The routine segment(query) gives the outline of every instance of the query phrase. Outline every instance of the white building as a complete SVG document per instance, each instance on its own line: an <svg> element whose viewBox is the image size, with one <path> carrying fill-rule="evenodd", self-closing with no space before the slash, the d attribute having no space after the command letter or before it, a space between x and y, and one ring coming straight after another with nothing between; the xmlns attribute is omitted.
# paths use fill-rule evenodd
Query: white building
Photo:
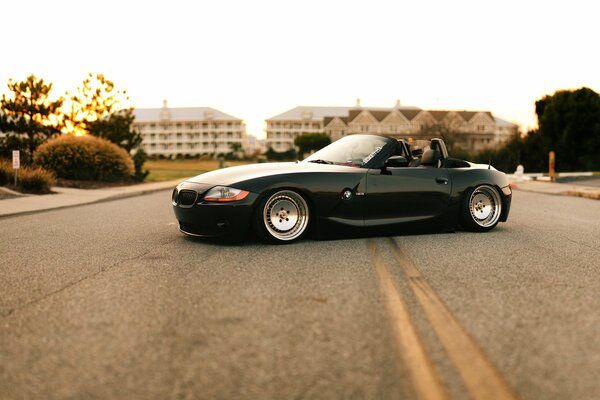
<svg viewBox="0 0 600 400"><path fill-rule="evenodd" d="M162 108L143 108L134 110L135 120L133 126L143 137L142 147L149 155L170 157L207 155L213 156L232 152L232 145L238 142L242 150L246 144L246 138L245 125L242 120L210 107L168 108L165 100Z"/></svg>
<svg viewBox="0 0 600 400"><path fill-rule="evenodd" d="M520 130L518 125L495 116L494 118L496 123L496 140L499 142L515 135Z"/></svg>
<svg viewBox="0 0 600 400"><path fill-rule="evenodd" d="M306 133L321 133L326 132L326 126L333 119L338 119L343 120L347 118L351 110L360 109L374 111L389 111L393 108L383 108L361 107L358 99L355 107L329 107L307 106L300 106L287 111L266 120L266 137L267 147L271 147L276 151L285 151L294 147L294 139L299 135ZM419 110L415 107L397 105L397 109L414 110ZM349 133L348 129L340 127L338 130L342 136ZM335 132L332 136L332 141L339 139Z"/></svg>
<svg viewBox="0 0 600 400"><path fill-rule="evenodd" d="M457 134L456 143L467 150L478 150L499 145L513 135L518 129L517 125L494 117L490 111L423 110L416 107L401 106L399 102L392 108L361 107L359 100L354 107L312 107L300 106L266 120L267 145L277 151L285 151L294 147L294 137L306 133L327 133L333 142L346 135L361 133L379 134L406 139L430 138L429 127L441 126Z"/></svg>

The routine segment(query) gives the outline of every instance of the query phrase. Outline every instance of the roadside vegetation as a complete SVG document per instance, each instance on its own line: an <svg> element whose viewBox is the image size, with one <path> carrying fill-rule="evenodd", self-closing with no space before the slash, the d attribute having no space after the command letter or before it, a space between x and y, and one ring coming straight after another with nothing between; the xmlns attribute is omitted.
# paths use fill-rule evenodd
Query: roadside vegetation
<svg viewBox="0 0 600 400"><path fill-rule="evenodd" d="M133 129L133 108L122 107L128 100L126 92L117 89L113 83L101 74L89 75L72 94L66 92L64 96L52 97L52 84L31 75L21 82L10 80L7 85L10 95L3 95L0 102L0 159L10 160L13 150L19 150L24 186L30 171L35 171L38 181L44 176L57 176L61 184L66 180L74 180L70 186L77 186L76 182L109 182L113 184L137 182L142 182L149 173L142 168L147 156L140 146L142 139L140 134ZM49 172L42 175L42 170ZM48 180L53 185L55 180ZM18 190L23 189L20 184Z"/></svg>
<svg viewBox="0 0 600 400"><path fill-rule="evenodd" d="M77 137L70 135L63 135L49 140L38 148L33 156L34 164L52 172L60 179L85 180L107 182L121 182L129 180L135 171L133 161L129 155L124 149L105 139L92 136Z"/></svg>
<svg viewBox="0 0 600 400"><path fill-rule="evenodd" d="M474 162L487 163L491 158L493 166L505 172L514 172L519 164L523 165L526 171L544 172L548 170L548 153L553 150L556 155L555 167L557 171L563 172L584 171L600 171L600 95L591 89L585 88L558 91L551 95L547 95L535 102L535 110L538 121L538 129L531 130L523 135L516 135L499 149L487 150L471 155Z"/></svg>
<svg viewBox="0 0 600 400"><path fill-rule="evenodd" d="M19 169L17 173L17 186L14 185L14 171L10 162L0 160L0 186L5 186L13 190L24 193L41 194L46 194L51 192L51 187L56 183L56 178L53 173L40 167L27 167Z"/></svg>

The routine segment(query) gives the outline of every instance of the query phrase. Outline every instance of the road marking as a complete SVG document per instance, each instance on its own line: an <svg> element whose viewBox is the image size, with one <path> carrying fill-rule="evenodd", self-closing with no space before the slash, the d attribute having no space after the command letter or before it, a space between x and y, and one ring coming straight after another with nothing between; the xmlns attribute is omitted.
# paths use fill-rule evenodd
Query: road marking
<svg viewBox="0 0 600 400"><path fill-rule="evenodd" d="M379 280L380 286L388 313L391 319L392 328L398 351L409 371L417 399L449 399L447 391L443 385L433 364L429 358L411 320L405 305L399 292L393 283L393 279L389 271L389 266L380 253L375 242L370 238L368 245Z"/></svg>
<svg viewBox="0 0 600 400"><path fill-rule="evenodd" d="M410 259L402 251L394 239L389 238L393 255L405 274L414 293L450 359L457 369L469 392L474 399L515 399L519 398L500 373L489 360L476 342L466 331L425 280Z"/></svg>

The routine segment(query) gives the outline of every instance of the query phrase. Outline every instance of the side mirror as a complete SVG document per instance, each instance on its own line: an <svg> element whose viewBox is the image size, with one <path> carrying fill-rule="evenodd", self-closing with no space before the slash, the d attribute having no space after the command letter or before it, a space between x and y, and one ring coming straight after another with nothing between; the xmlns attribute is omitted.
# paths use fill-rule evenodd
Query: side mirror
<svg viewBox="0 0 600 400"><path fill-rule="evenodd" d="M409 163L405 156L393 156L388 158L385 162L385 168L393 168L408 167Z"/></svg>

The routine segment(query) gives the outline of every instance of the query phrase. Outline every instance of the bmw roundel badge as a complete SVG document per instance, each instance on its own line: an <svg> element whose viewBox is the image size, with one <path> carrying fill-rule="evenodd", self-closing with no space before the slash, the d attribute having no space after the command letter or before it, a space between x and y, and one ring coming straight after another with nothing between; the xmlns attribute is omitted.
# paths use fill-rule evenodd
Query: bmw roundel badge
<svg viewBox="0 0 600 400"><path fill-rule="evenodd" d="M351 190L349 189L345 189L342 193L342 199L345 200L351 200L353 196L353 194Z"/></svg>

